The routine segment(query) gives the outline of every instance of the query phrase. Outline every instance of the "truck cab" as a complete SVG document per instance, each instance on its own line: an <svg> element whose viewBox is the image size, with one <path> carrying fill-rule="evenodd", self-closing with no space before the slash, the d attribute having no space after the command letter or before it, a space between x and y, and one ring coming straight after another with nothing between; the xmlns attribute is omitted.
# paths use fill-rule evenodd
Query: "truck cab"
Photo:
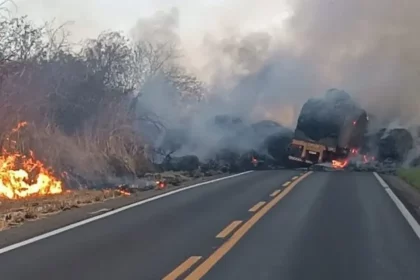
<svg viewBox="0 0 420 280"><path fill-rule="evenodd" d="M327 154L328 149L326 146L319 144L303 140L293 139L289 147L289 157L288 155L289 160L296 161L308 164L315 164L321 162L323 162L328 153Z"/></svg>

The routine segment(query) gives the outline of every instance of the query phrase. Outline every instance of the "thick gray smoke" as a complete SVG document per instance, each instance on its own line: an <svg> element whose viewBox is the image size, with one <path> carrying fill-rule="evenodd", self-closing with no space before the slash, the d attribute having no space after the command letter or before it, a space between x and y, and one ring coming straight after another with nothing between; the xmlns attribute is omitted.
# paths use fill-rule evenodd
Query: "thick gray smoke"
<svg viewBox="0 0 420 280"><path fill-rule="evenodd" d="M234 84L244 92L242 86L249 90L242 94L237 94L237 99L246 99L252 104L265 99L263 107L268 104L269 111L274 111L273 105L302 104L306 98L322 94L327 89L333 87L344 89L349 92L370 112L386 123L399 122L403 125L416 124L420 122L419 65L420 55L418 51L420 44L420 38L416 35L419 21L417 12L420 8L420 3L413 1L398 2L391 0L364 1L360 0L353 1L339 0L334 1L312 0L296 1L293 8L294 14L287 22L286 33L287 40L282 40L283 32L272 31L234 35L227 37L207 37L204 46L213 63L207 67L215 83ZM226 68L226 61L231 62Z"/></svg>
<svg viewBox="0 0 420 280"><path fill-rule="evenodd" d="M142 18L137 21L135 27L130 31L132 38L136 41L142 41L144 40L154 44L165 44L169 43L172 44L179 45L180 41L179 30L179 10L174 7L169 12L161 11L156 12L154 16L147 18Z"/></svg>
<svg viewBox="0 0 420 280"><path fill-rule="evenodd" d="M419 74L419 66L420 55L418 51L420 44L420 38L416 35L419 22L418 12L420 8L420 3L416 1L404 1L400 2L391 0L379 1L347 1L343 0L333 1L312 0L301 2L296 8L296 16L290 21L290 27L294 34L295 42L303 46L306 55L313 57L314 61L327 70L332 82L338 87L346 89L359 99L370 112L387 122L399 121L403 124L420 123L420 95L418 91L420 85Z"/></svg>
<svg viewBox="0 0 420 280"><path fill-rule="evenodd" d="M346 90L379 122L378 127L404 127L414 131L420 124L420 69L420 40L418 34L420 2L416 1L397 2L392 0L356 1L338 0L334 1L314 0L294 1L293 15L287 22L286 27L280 31L272 30L246 33L239 32L222 36L207 35L202 46L209 61L204 73L211 77L210 84L229 96L241 114L248 112L259 118L269 117L284 124L294 126L300 108L307 98L318 96L330 88L334 87Z"/></svg>
<svg viewBox="0 0 420 280"><path fill-rule="evenodd" d="M368 113L374 116L381 126L398 127L414 127L420 125L420 68L420 38L418 34L420 2L412 0L352 0L299 0L289 1L291 12L286 13L289 17L279 26L274 24L252 28L242 28L248 18L264 19L272 16L275 9L281 14L280 1L270 0L242 0L219 3L217 9L201 16L207 20L196 22L197 28L210 23L214 28L210 31L196 32L190 35L180 32L180 22L187 17L182 12L186 10L182 5L169 11L159 12L153 17L139 19L130 33L135 40L144 39L154 42L170 42L182 49L184 57L181 62L208 84L210 94L209 101L196 107L193 121L188 124L188 132L206 147L212 147L223 135L215 136L213 130L204 125L215 114L227 114L240 117L247 121L257 121L263 119L271 119L289 127L294 127L301 107L308 98L323 95L328 88L338 88L349 92ZM157 115L170 116L170 123L177 129L182 119L178 106L156 105L166 103L165 94L157 94L154 86L152 91L145 93L144 104L150 108L154 108ZM191 41L202 43L197 48ZM146 98L147 94L154 96Z"/></svg>
<svg viewBox="0 0 420 280"><path fill-rule="evenodd" d="M417 27L420 23L417 11L420 9L420 3L416 1L358 1L332 1L313 0L301 1L296 7L296 15L289 23L296 42L303 46L304 53L324 68L331 83L350 92L370 114L374 115L381 125L391 128L402 127L409 128L415 139L418 139L417 128L420 124L420 95L418 89L420 88L419 71L420 54L418 50L420 46L420 39L417 35ZM409 157L414 157L419 152L415 149Z"/></svg>
<svg viewBox="0 0 420 280"><path fill-rule="evenodd" d="M396 2L392 0L356 1L338 0L334 1L312 0L294 1L292 6L293 16L288 19L282 29L269 28L262 30L249 32L226 28L227 31L204 34L200 48L202 61L206 62L197 72L202 78L207 80L212 93L218 96L218 104L210 103L202 109L207 117L212 110L256 120L271 119L290 127L294 126L301 106L308 98L322 95L327 89L335 87L348 91L358 103L379 121L379 126L400 127L410 127L420 125L420 84L419 55L420 40L417 34L419 2L413 1ZM174 25L179 14L173 9L172 20L160 16L159 31L151 34L168 34L169 39L174 40ZM200 138L210 139L211 130L194 128ZM203 128L204 118L193 122ZM192 47L183 44L186 55ZM147 23L141 26L151 26ZM166 31L161 30L166 25Z"/></svg>

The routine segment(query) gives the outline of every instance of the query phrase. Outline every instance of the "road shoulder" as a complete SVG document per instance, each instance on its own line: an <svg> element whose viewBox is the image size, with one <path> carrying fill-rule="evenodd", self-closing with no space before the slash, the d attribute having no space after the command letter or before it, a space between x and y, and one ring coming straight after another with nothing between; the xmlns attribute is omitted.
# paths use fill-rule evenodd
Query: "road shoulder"
<svg viewBox="0 0 420 280"><path fill-rule="evenodd" d="M401 201L407 209L413 216L420 225L420 192L402 179L395 175L391 175L379 174L389 186L395 194Z"/></svg>
<svg viewBox="0 0 420 280"><path fill-rule="evenodd" d="M126 196L91 204L46 216L41 219L26 222L20 226L0 231L0 248L46 233L56 229L64 227L84 220L143 200L176 190L188 187L193 185L227 177L235 174L222 174L218 175L191 180L177 187L170 187L164 190L152 190L134 193L130 196Z"/></svg>

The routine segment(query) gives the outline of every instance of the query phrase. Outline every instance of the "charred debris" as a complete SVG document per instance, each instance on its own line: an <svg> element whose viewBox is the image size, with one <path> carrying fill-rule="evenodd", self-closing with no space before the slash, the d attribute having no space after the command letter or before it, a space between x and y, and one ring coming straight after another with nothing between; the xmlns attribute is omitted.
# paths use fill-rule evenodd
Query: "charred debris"
<svg viewBox="0 0 420 280"><path fill-rule="evenodd" d="M293 168L300 168L329 171L335 170L374 171L384 173L394 173L399 166L406 164L410 160L409 156L415 146L414 137L407 128L384 128L373 130L371 124L371 116L351 99L350 95L343 91L331 90L326 93L324 98L308 100L303 106L294 131L273 121L265 120L253 123L248 123L240 117L229 115L218 115L211 118L210 123L218 129L222 136L205 158L191 152L180 156L176 154L187 146L193 146L185 131L171 131L163 141L161 149L166 151L161 161L153 163L153 173L147 173L139 178L133 178L126 183L106 183L117 187L123 195L151 189L164 189L169 186L176 187L192 180L201 180L223 174L241 172L249 170L259 170ZM308 164L289 159L294 152L293 143L297 141L303 141L322 146L327 151L335 151L325 153L322 160ZM340 160L347 163L339 168L332 166L333 160ZM410 164L420 163L418 159L412 158ZM320 159L318 153L316 159Z"/></svg>
<svg viewBox="0 0 420 280"><path fill-rule="evenodd" d="M414 160L409 158L415 148L414 137L407 128L398 128L378 127L377 120L352 99L351 95L344 91L330 88L322 98L311 98L303 106L300 113L289 151L289 166L303 166L318 169L346 170L347 169L363 171L394 172L398 166L404 165L415 164Z"/></svg>
<svg viewBox="0 0 420 280"><path fill-rule="evenodd" d="M395 172L396 168L404 164L416 164L416 158L409 158L415 146L414 137L407 128L386 128L374 129L377 125L374 118L352 99L350 94L341 90L329 89L322 98L311 98L303 105L294 131L273 121L265 120L249 124L240 117L228 115L216 115L209 121L222 132L229 131L218 142L216 146L205 159L194 154L182 156L175 156L171 153L166 155L163 161L155 166L160 172L167 171L183 172L192 177L210 176L220 173L242 172L248 170L310 167L319 164L331 164L338 161L346 162L340 169L363 171ZM305 142L309 145L318 145L325 150L324 155L308 153L304 159L315 159L305 164L291 160L294 156L302 159L302 149L298 150L297 157L293 145L296 141ZM182 150L183 143L170 143L181 138L172 137L165 142Z"/></svg>

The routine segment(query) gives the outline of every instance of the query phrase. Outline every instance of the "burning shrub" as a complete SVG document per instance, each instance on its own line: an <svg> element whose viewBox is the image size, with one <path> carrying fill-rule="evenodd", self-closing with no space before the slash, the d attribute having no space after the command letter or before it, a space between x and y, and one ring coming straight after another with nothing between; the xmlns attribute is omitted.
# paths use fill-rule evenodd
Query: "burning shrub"
<svg viewBox="0 0 420 280"><path fill-rule="evenodd" d="M0 155L0 197L6 197L10 199L14 199L19 198L36 195L55 194L62 192L62 183L53 173L51 169L47 168L40 160L36 159L33 151L20 146L18 142L20 138L20 130L28 125L27 122L21 122L9 132L3 134L2 149Z"/></svg>
<svg viewBox="0 0 420 280"><path fill-rule="evenodd" d="M152 169L143 151L144 142L136 127L137 115L130 110L131 100L126 94L135 89L139 74L133 66L140 59L121 34L113 32L101 34L98 39L87 42L80 54L71 53L65 42L65 30L50 30L46 27L36 28L25 18L14 18L0 17L0 62L0 131L6 132L1 134L0 175L0 191L5 196L12 198L35 194L56 193L61 191L64 186L71 187L77 182L84 184L95 184L115 176L139 176ZM27 120L24 128L11 129L22 119ZM54 172L44 166L54 166ZM8 135L12 129L14 135Z"/></svg>

